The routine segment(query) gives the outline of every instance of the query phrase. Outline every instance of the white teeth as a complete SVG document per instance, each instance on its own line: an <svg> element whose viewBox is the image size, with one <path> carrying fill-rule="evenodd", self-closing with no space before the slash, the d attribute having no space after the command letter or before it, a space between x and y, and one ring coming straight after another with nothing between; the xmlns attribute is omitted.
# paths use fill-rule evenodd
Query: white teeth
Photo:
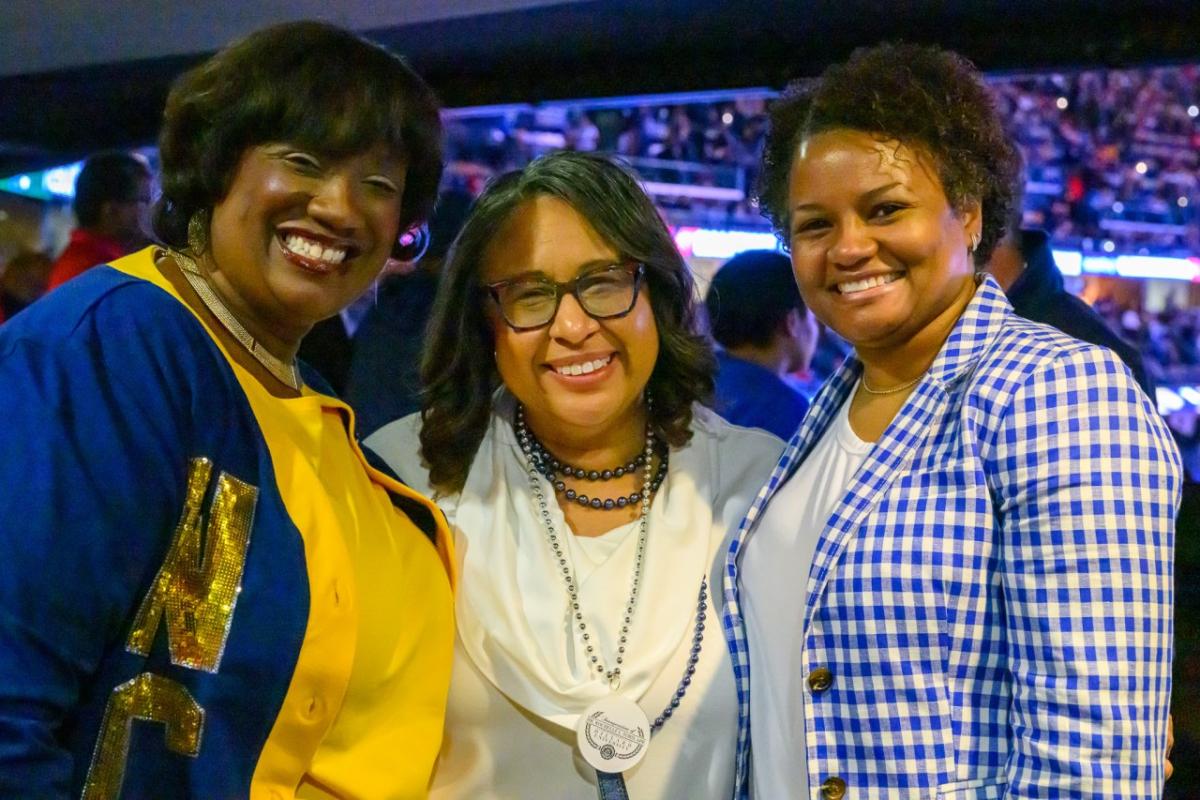
<svg viewBox="0 0 1200 800"><path fill-rule="evenodd" d="M557 367L556 370L560 375L575 376L584 374L588 374L602 368L610 362L611 356L599 359L596 359L592 361Z"/></svg>
<svg viewBox="0 0 1200 800"><path fill-rule="evenodd" d="M304 257L322 261L332 265L336 265L342 263L346 257L347 253L346 249L331 246L325 247L318 243L297 234L290 234L284 240L284 246L290 251Z"/></svg>
<svg viewBox="0 0 1200 800"><path fill-rule="evenodd" d="M837 285L838 291L843 294L850 294L860 292L872 288L890 283L896 280L900 277L898 274L893 273L885 275L876 276L860 280L841 283Z"/></svg>

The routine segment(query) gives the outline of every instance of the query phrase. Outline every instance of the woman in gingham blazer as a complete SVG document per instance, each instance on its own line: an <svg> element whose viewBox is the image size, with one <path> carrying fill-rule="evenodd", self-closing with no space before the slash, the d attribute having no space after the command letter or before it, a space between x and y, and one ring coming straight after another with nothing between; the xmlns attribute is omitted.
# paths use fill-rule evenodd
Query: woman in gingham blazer
<svg viewBox="0 0 1200 800"><path fill-rule="evenodd" d="M724 621L739 688L738 796L762 798L1144 798L1161 796L1170 689L1174 520L1180 491L1179 455L1152 404L1114 353L1017 317L996 282L977 273L1001 235L1012 204L1017 161L980 77L964 59L932 48L889 44L859 53L813 82L791 89L773 108L761 199L789 248L800 291L817 317L855 345L855 354L823 388L731 543L727 560Z"/></svg>

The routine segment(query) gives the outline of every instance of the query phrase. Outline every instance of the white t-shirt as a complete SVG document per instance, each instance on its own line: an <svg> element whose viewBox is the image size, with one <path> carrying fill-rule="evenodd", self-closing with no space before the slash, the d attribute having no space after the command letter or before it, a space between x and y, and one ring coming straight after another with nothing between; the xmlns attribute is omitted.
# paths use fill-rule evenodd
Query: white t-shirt
<svg viewBox="0 0 1200 800"><path fill-rule="evenodd" d="M752 680L750 708L751 738L751 790L754 800L809 797L806 751L805 702L808 698L807 677L820 664L807 664L804 655L804 618L808 579L816 547L830 515L874 444L861 440L849 426L849 401L844 402L831 425L790 479L776 492L745 547L741 563L741 601L747 632Z"/></svg>
<svg viewBox="0 0 1200 800"><path fill-rule="evenodd" d="M595 700L612 692L595 678L574 626L562 577L531 494L527 468L512 429L510 409L499 403L459 495L435 497L454 532L461 576L456 602L458 628L445 735L431 790L433 800L496 800L520 797L590 800L596 797L596 774L576 753L574 728L579 715ZM683 676L692 645L700 580L708 576L707 616L701 653L686 696L670 720L653 738L645 759L625 775L632 798L727 798L732 790L737 731L736 688L720 622L721 568L729 532L737 525L778 459L784 443L767 433L734 427L703 407L694 410L692 442L671 452L669 472L650 509L644 573L623 667L620 693L639 704L652 720L666 707ZM591 539L566 535L562 540L578 581L580 601L594 642L606 658L615 648L638 542L635 523ZM416 457L420 419L415 415L384 427L367 441L412 487L430 494L427 475ZM557 531L568 531L557 502L548 509Z"/></svg>

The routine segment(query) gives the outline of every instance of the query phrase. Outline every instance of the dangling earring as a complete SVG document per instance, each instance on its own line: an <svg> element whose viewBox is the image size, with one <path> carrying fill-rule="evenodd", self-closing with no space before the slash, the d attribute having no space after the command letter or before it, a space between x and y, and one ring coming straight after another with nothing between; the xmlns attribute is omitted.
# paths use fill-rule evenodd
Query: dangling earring
<svg viewBox="0 0 1200 800"><path fill-rule="evenodd" d="M980 234L977 232L972 234L971 239L971 243L969 248L969 252L973 254L978 248L981 238Z"/></svg>
<svg viewBox="0 0 1200 800"><path fill-rule="evenodd" d="M197 257L201 256L206 251L208 244L208 234L209 216L207 210L202 209L195 212L188 222L187 233L188 246L192 253Z"/></svg>
<svg viewBox="0 0 1200 800"><path fill-rule="evenodd" d="M410 263L418 261L428 248L431 238L427 223L413 227L401 233L392 249L391 259Z"/></svg>

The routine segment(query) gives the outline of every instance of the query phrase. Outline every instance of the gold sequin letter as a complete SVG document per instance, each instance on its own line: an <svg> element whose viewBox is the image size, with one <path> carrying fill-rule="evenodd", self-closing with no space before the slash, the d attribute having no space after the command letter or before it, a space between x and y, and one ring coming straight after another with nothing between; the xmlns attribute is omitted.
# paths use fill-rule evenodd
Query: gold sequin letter
<svg viewBox="0 0 1200 800"><path fill-rule="evenodd" d="M164 723L166 746L173 752L194 757L198 754L204 717L204 712L184 687L175 681L146 672L114 689L106 708L97 743L82 794L83 800L111 800L119 797L127 762L132 721L136 719Z"/></svg>
<svg viewBox="0 0 1200 800"><path fill-rule="evenodd" d="M219 477L210 510L203 551L201 547L201 508L212 470L212 461L198 457L190 462L185 505L167 554L153 585L141 604L128 640L128 651L147 656L165 612L169 650L172 664L216 673L223 653L241 583L258 489L223 473Z"/></svg>

